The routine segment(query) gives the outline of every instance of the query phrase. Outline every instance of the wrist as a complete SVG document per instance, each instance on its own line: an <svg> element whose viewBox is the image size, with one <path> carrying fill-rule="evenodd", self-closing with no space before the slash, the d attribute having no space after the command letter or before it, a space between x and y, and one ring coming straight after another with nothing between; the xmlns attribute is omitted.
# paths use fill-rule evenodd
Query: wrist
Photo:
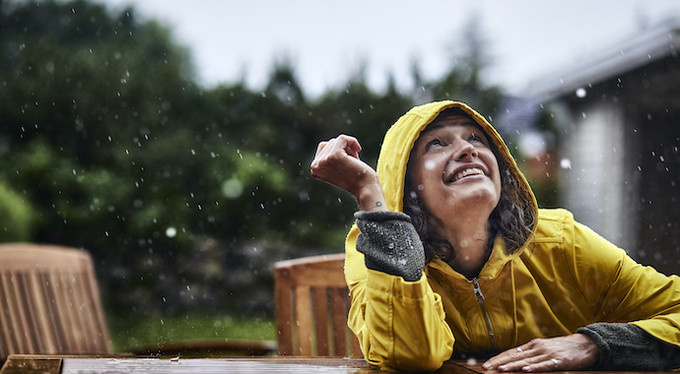
<svg viewBox="0 0 680 374"><path fill-rule="evenodd" d="M578 339L579 339L581 350L585 356L589 358L587 361L588 367L591 368L597 364L600 358L600 350L598 344L589 335L578 332L572 335Z"/></svg>
<svg viewBox="0 0 680 374"><path fill-rule="evenodd" d="M367 186L361 188L356 197L359 205L360 210L369 212L374 211L387 211L384 195L382 187L378 182L367 185Z"/></svg>

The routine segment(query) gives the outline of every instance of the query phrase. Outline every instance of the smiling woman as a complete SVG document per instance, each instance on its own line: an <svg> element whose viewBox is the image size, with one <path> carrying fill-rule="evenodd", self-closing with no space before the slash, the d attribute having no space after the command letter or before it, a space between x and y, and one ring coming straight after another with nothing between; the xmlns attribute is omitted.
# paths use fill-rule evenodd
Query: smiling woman
<svg viewBox="0 0 680 374"><path fill-rule="evenodd" d="M406 195L409 196L404 211L412 217L422 212L427 212L427 219L422 218L418 221L424 223L430 221L433 225L417 225L416 229L420 236L430 240L423 240L427 259L431 260L435 255L447 262L453 261L452 265L464 274L476 274L488 256L492 236L487 232L486 223L499 201L501 193L501 180L497 161L489 141L480 127L468 116L462 112L449 110L439 115L436 120L423 131L415 144L410 156L406 179ZM466 220L464 225L457 218L464 215L466 211L475 211L474 219ZM440 243L439 247L429 242ZM459 256L454 256L453 247Z"/></svg>
<svg viewBox="0 0 680 374"><path fill-rule="evenodd" d="M574 220L572 214L562 209L539 209L534 195L499 134L482 116L461 102L443 101L417 106L400 118L385 135L376 172L359 158L359 140L345 135L320 143L310 169L313 176L354 194L359 204L356 223L347 237L345 273L352 301L348 324L359 339L365 359L375 366L403 370L435 370L451 357L487 358L484 369L527 372L587 369L659 369L680 367L680 278L669 277L635 263L625 252Z"/></svg>

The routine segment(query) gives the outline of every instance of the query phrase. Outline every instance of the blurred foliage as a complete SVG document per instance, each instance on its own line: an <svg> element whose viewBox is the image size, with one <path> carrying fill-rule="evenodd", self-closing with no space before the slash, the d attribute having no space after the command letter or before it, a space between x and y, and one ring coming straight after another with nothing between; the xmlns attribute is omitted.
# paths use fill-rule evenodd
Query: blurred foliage
<svg viewBox="0 0 680 374"><path fill-rule="evenodd" d="M0 227L0 242L8 242L25 241L30 240L33 227L33 208L27 205L27 201L18 193L10 189L0 182L0 216L5 218Z"/></svg>
<svg viewBox="0 0 680 374"><path fill-rule="evenodd" d="M365 147L361 157L374 167L384 132L397 118L415 104L436 99L461 97L487 115L498 112L499 89L483 86L479 75L486 63L474 38L456 50L451 69L440 81L424 81L417 65L413 71L415 85L412 92L399 92L392 83L383 93L370 89L361 75L349 78L344 88L329 91L312 101L306 97L290 61L274 62L268 84L258 93L237 82L207 89L196 84L188 51L173 41L167 28L154 21L139 20L132 7L115 14L102 5L80 0L65 2L0 0L0 209L6 220L0 231L2 241L26 240L85 248L92 253L110 318L136 318L183 314L189 311L271 315L273 308L273 263L281 259L342 251L344 238L357 205L352 196L312 179L307 169L319 141L344 133L357 136Z"/></svg>
<svg viewBox="0 0 680 374"><path fill-rule="evenodd" d="M229 316L216 317L212 315L205 315L194 313L190 313L181 316L171 317L159 315L153 315L146 319L120 322L115 322L111 325L113 346L116 352L126 352L143 347L152 347L157 344L184 342L194 340L217 340L221 339L238 340L261 340L276 341L276 326L273 318ZM129 332L121 335L120 331Z"/></svg>

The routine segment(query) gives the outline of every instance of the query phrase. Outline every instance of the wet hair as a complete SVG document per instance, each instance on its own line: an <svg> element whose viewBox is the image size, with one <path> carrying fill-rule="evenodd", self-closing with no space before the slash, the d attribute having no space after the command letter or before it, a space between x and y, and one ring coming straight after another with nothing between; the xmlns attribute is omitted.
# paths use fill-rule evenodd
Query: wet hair
<svg viewBox="0 0 680 374"><path fill-rule="evenodd" d="M505 241L507 253L513 253L520 249L531 236L537 213L520 193L521 183L516 174L511 172L512 168L499 154L496 144L489 140L490 147L498 163L501 183L501 194L498 204L491 213L488 223L489 241L486 249L490 251L496 237L501 236ZM423 243L427 263L436 257L448 263L456 257L455 250L451 244L431 227L430 215L425 206L420 200L411 179L408 167L405 180L404 199L404 213L410 216L413 224ZM466 112L457 108L443 110L431 124L437 123L452 116L463 116L469 118L477 127L482 129Z"/></svg>

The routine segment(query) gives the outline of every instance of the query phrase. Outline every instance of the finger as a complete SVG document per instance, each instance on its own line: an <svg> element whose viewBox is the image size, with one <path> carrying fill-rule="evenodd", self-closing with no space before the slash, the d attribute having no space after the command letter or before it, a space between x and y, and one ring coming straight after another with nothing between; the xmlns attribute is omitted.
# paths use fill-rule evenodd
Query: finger
<svg viewBox="0 0 680 374"><path fill-rule="evenodd" d="M539 365L548 359L548 358L542 355L537 356L532 356L519 359L502 364L497 367L496 370L502 372L506 372L527 371L527 370L531 371L534 365Z"/></svg>
<svg viewBox="0 0 680 374"><path fill-rule="evenodd" d="M497 355L490 358L482 365L483 369L488 370L495 370L498 366L519 360L526 357L530 355L527 351L526 344L525 346L519 346L505 351Z"/></svg>
<svg viewBox="0 0 680 374"><path fill-rule="evenodd" d="M547 359L544 359L540 362L539 362L522 367L522 372L540 372L555 371L560 370L560 366L561 362L555 358L551 358Z"/></svg>
<svg viewBox="0 0 680 374"><path fill-rule="evenodd" d="M340 144L346 153L354 158L358 158L358 154L362 148L358 140L352 136L344 135L340 135L337 139Z"/></svg>
<svg viewBox="0 0 680 374"><path fill-rule="evenodd" d="M338 138L334 138L327 141L323 141L318 144L316 152L312 161L310 165L313 170L319 167L320 163L321 163L329 159L337 148Z"/></svg>
<svg viewBox="0 0 680 374"><path fill-rule="evenodd" d="M328 141L323 141L318 144L317 149L315 154L317 155L321 153L326 146L328 145Z"/></svg>

